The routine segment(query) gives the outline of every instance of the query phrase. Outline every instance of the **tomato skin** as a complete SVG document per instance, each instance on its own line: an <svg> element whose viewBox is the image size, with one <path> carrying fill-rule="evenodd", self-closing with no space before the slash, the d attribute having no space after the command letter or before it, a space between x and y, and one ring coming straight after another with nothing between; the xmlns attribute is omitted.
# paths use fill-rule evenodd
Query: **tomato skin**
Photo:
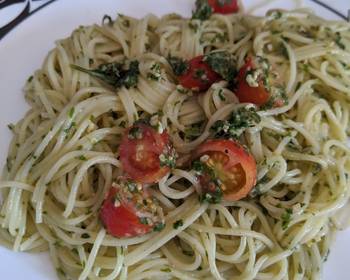
<svg viewBox="0 0 350 280"><path fill-rule="evenodd" d="M239 11L238 1L236 0L225 1L228 2L222 5L218 0L208 0L208 4L212 7L214 13L224 14L228 14L235 13Z"/></svg>
<svg viewBox="0 0 350 280"><path fill-rule="evenodd" d="M225 174L220 177L220 175L217 178L226 184L227 190L223 189L224 200L235 201L244 198L255 185L256 184L257 170L255 160L252 155L247 152L242 145L235 141L223 139L213 139L205 142L199 146L195 152L194 157L197 159L204 155L208 155L210 160L211 158L214 163L214 169L218 167L219 171L218 174ZM208 186L204 186L205 189Z"/></svg>
<svg viewBox="0 0 350 280"><path fill-rule="evenodd" d="M204 56L197 56L188 62L189 67L185 74L178 77L179 83L185 88L190 89L194 91L204 91L208 89L211 85L220 79L220 75L213 71L207 63L203 61Z"/></svg>
<svg viewBox="0 0 350 280"><path fill-rule="evenodd" d="M112 187L105 200L101 209L100 213L100 217L108 233L114 236L119 238L136 236L143 235L151 231L152 226L143 224L140 221L139 217L135 214L135 210L129 205L122 201L119 206L115 206L115 198L118 192L118 188Z"/></svg>
<svg viewBox="0 0 350 280"><path fill-rule="evenodd" d="M166 175L171 169L167 166L161 166L159 156L162 154L167 154L173 152L168 133L165 131L160 134L150 126L142 123L135 123L132 127L128 128L123 136L119 149L120 159L123 169L132 179L142 183L154 183ZM130 131L135 128L140 129L142 136L140 139L136 138L129 138Z"/></svg>
<svg viewBox="0 0 350 280"><path fill-rule="evenodd" d="M246 80L246 75L248 71L254 70L256 66L254 64L251 58L249 58L244 66L239 70L238 77L238 85L236 95L241 103L251 103L255 104L259 106L263 105L269 100L270 94L266 89L260 76L258 82L258 87L250 87Z"/></svg>

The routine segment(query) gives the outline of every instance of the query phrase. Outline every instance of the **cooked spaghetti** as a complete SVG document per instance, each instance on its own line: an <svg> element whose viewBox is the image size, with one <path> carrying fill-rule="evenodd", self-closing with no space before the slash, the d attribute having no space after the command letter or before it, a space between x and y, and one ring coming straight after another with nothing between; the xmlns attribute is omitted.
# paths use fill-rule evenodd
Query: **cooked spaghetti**
<svg viewBox="0 0 350 280"><path fill-rule="evenodd" d="M20 122L11 127L13 137L0 186L3 199L0 218L2 243L16 251L49 251L58 276L63 279L319 279L334 233L344 227L340 210L345 209L349 196L350 150L348 146L350 101L350 25L345 22L323 20L305 9L291 11L271 11L264 17L236 14L213 14L207 19L189 19L173 14L158 18L152 15L139 19L121 15L114 21L106 17L103 24L77 28L69 38L58 41L55 48L49 53L42 66L25 84L25 97L31 108ZM163 210L165 228L142 235L120 238L109 235L100 219L100 209L111 186L124 174L119 155L119 146L125 130L139 120L154 118L169 135L178 157L176 166L156 183L149 186L149 191ZM219 137L228 132L215 130L220 122L230 125L231 118L243 110L256 112L258 120L237 133L237 139L254 157L257 164L257 184L244 199L236 200L222 200L212 204L199 199L201 192L196 171L185 163L195 149L209 138ZM178 85L178 80L169 61L170 56L187 60L205 54L224 52L233 57L237 71L243 67L248 56L258 57L269 63L269 69L283 90L283 102L268 102L263 106L240 102L235 93L236 86L226 80L218 81L204 92L198 93ZM111 85L87 72L104 64L138 61L137 83L130 86L125 84Z"/></svg>

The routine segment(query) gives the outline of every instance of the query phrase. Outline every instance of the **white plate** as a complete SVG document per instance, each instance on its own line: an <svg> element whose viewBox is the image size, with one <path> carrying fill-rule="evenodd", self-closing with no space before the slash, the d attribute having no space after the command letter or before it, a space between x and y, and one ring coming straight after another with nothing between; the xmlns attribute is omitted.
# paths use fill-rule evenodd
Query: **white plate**
<svg viewBox="0 0 350 280"><path fill-rule="evenodd" d="M7 128L7 124L19 120L24 114L28 108L24 100L22 90L25 81L41 64L49 50L54 47L54 40L69 36L73 29L80 25L96 23L100 23L104 14L115 16L117 12L139 17L149 13L160 15L170 12L176 12L186 15L190 15L193 1L185 0L129 0L125 1L107 0L56 0L29 17L9 32L0 42L0 138L0 163L5 163L7 151L11 135ZM11 279L41 280L56 279L55 272L47 254L34 255L25 253L14 253L0 247L0 279ZM348 264L350 243L350 230L338 234L336 242L331 249L330 257L325 265L324 280L346 280L350 278L350 265ZM23 9L27 5L31 5L30 11L49 1L50 0L23 0L21 3L0 9L0 28L8 20L14 19ZM319 15L329 18L340 19L337 15L309 0L305 0L304 5L315 9ZM296 4L302 2L297 0L293 1L279 0L270 4L268 8L294 8ZM350 7L349 0L333 0L331 5L345 15ZM243 0L248 8L261 1ZM21 2L10 0L0 0L0 6L7 2ZM266 8L258 10L261 15Z"/></svg>

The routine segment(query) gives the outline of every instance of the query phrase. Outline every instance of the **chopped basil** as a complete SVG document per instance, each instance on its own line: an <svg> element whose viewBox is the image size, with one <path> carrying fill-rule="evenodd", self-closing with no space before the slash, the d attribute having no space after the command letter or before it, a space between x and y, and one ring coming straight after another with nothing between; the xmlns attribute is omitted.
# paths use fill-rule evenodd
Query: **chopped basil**
<svg viewBox="0 0 350 280"><path fill-rule="evenodd" d="M203 60L217 73L224 79L227 81L232 82L236 76L236 62L233 56L229 53L225 51L219 51L221 52L216 52L205 55Z"/></svg>
<svg viewBox="0 0 350 280"><path fill-rule="evenodd" d="M168 59L167 59L173 71L176 76L180 76L184 74L188 71L189 65L187 61L177 57L169 56Z"/></svg>
<svg viewBox="0 0 350 280"><path fill-rule="evenodd" d="M195 5L195 9L192 14L192 18L194 19L205 20L209 19L213 12L212 7L209 5L208 0L196 0Z"/></svg>
<svg viewBox="0 0 350 280"><path fill-rule="evenodd" d="M103 81L104 82L117 88L124 86L127 88L136 87L138 82L139 68L139 62L135 60L131 61L128 66L126 63L117 63L117 62L102 64L96 69L86 69L77 65L70 65L74 69L88 74Z"/></svg>
<svg viewBox="0 0 350 280"><path fill-rule="evenodd" d="M174 224L173 222L173 227L174 229L178 229L178 228L183 226L183 221L181 220L177 220Z"/></svg>
<svg viewBox="0 0 350 280"><path fill-rule="evenodd" d="M289 224L291 221L292 213L293 213L292 209L289 208L285 210L285 214L284 212L281 217L282 221L282 229L285 230L288 228Z"/></svg>
<svg viewBox="0 0 350 280"><path fill-rule="evenodd" d="M193 78L198 79L202 82L204 83L208 83L209 81L205 70L201 68L198 68L197 70L196 68Z"/></svg>
<svg viewBox="0 0 350 280"><path fill-rule="evenodd" d="M235 138L235 139L239 138L246 129L252 127L256 126L261 120L260 116L259 116L254 108L246 108L242 107L232 113L231 116L228 120L219 120L214 123L211 129L214 133L214 137L219 138Z"/></svg>
<svg viewBox="0 0 350 280"><path fill-rule="evenodd" d="M155 225L153 229L153 231L159 232L163 230L165 228L165 224L163 223L159 223Z"/></svg>
<svg viewBox="0 0 350 280"><path fill-rule="evenodd" d="M137 192L138 191L137 184L135 182L128 180L126 183L126 185L128 189L131 193Z"/></svg>

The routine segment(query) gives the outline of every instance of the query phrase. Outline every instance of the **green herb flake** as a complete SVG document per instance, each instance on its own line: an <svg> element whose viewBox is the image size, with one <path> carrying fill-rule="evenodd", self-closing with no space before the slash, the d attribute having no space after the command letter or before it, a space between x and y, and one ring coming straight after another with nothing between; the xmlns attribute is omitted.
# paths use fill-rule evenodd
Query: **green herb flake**
<svg viewBox="0 0 350 280"><path fill-rule="evenodd" d="M168 267L164 268L162 268L161 271L163 272L170 273L172 270Z"/></svg>
<svg viewBox="0 0 350 280"><path fill-rule="evenodd" d="M158 223L154 226L153 231L158 232L162 231L165 227L165 224L163 223Z"/></svg>
<svg viewBox="0 0 350 280"><path fill-rule="evenodd" d="M192 13L192 18L194 19L205 20L209 19L213 12L212 7L209 5L208 0L196 0L195 5L195 9Z"/></svg>
<svg viewBox="0 0 350 280"><path fill-rule="evenodd" d="M140 73L139 70L139 62L136 60L134 60L129 63L120 63L116 62L103 64L98 67L99 68L93 69L86 69L77 65L72 64L71 67L76 70L86 73L108 84L117 88L125 86L128 89L132 87L136 87L138 82L138 77Z"/></svg>
<svg viewBox="0 0 350 280"><path fill-rule="evenodd" d="M229 82L233 82L235 78L237 73L236 68L237 68L236 61L233 56L229 53L225 51L221 51L219 52L215 52L205 55L203 59L210 67L224 79Z"/></svg>
<svg viewBox="0 0 350 280"><path fill-rule="evenodd" d="M165 153L163 153L159 155L160 165L162 167L166 167L164 166L171 168L175 168L176 166L176 155L175 151L172 150L172 151Z"/></svg>
<svg viewBox="0 0 350 280"><path fill-rule="evenodd" d="M176 76L180 76L184 74L188 71L189 67L189 65L187 61L177 57L171 56L170 55L167 59L173 71Z"/></svg>
<svg viewBox="0 0 350 280"><path fill-rule="evenodd" d="M33 79L33 75L32 75L28 77L27 81L28 83L32 81Z"/></svg>
<svg viewBox="0 0 350 280"><path fill-rule="evenodd" d="M288 228L291 221L293 212L292 209L289 208L285 210L285 214L284 212L281 217L282 221L282 229L285 230Z"/></svg>
<svg viewBox="0 0 350 280"><path fill-rule="evenodd" d="M143 133L142 129L138 126L134 126L129 130L128 137L130 139L142 139L143 135Z"/></svg>
<svg viewBox="0 0 350 280"><path fill-rule="evenodd" d="M78 157L78 159L83 161L87 161L87 158L83 155L82 155Z"/></svg>
<svg viewBox="0 0 350 280"><path fill-rule="evenodd" d="M211 130L214 134L214 138L232 138L236 139L240 137L244 131L248 128L253 127L260 123L261 119L254 108L246 108L242 107L237 110L233 112L228 120L219 120L215 122L211 128Z"/></svg>
<svg viewBox="0 0 350 280"><path fill-rule="evenodd" d="M150 69L151 71L147 73L147 78L151 80L158 81L160 81L162 79L161 74L161 67L159 63L154 63L151 67Z"/></svg>
<svg viewBox="0 0 350 280"><path fill-rule="evenodd" d="M176 229L177 229L183 226L183 221L181 220L177 220L177 221L173 223L173 228Z"/></svg>
<svg viewBox="0 0 350 280"><path fill-rule="evenodd" d="M90 237L90 235L88 233L84 233L80 236L85 239L91 238Z"/></svg>
<svg viewBox="0 0 350 280"><path fill-rule="evenodd" d="M344 44L341 40L342 40L342 38L339 32L336 32L335 35L335 40L334 38L336 45L337 43L337 46L343 50L345 50L345 48L346 48Z"/></svg>
<svg viewBox="0 0 350 280"><path fill-rule="evenodd" d="M218 94L219 97L221 101L226 101L226 98L223 92L225 91L223 89L219 89Z"/></svg>
<svg viewBox="0 0 350 280"><path fill-rule="evenodd" d="M147 218L146 217L143 217L139 218L140 223L146 225L150 224L149 223Z"/></svg>
<svg viewBox="0 0 350 280"><path fill-rule="evenodd" d="M75 108L73 107L69 110L68 114L69 118L73 118L74 112L75 112Z"/></svg>

